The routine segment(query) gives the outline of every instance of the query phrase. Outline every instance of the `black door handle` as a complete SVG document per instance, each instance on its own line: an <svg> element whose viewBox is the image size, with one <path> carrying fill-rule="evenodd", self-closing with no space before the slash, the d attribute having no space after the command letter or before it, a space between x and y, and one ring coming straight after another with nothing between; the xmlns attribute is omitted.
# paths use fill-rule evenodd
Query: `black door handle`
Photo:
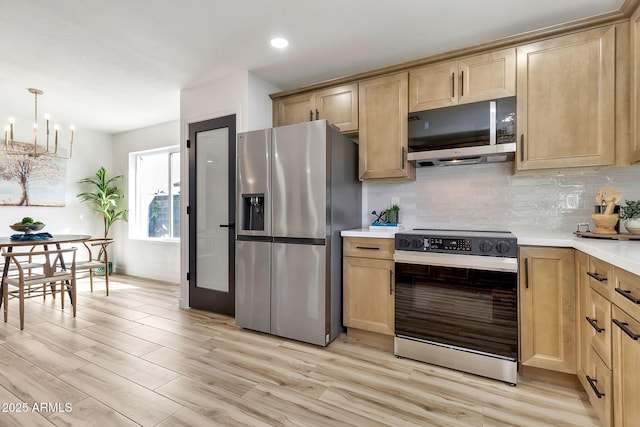
<svg viewBox="0 0 640 427"><path fill-rule="evenodd" d="M222 228L235 228L235 223L231 223L227 224L220 224L219 226Z"/></svg>

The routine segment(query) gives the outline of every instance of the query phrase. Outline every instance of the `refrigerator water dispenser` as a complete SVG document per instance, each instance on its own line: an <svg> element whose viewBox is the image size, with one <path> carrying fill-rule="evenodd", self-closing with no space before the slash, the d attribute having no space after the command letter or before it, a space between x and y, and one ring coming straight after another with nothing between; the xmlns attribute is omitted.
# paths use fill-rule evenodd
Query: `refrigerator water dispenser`
<svg viewBox="0 0 640 427"><path fill-rule="evenodd" d="M260 194L242 194L242 230L264 231L264 204L265 200L264 193Z"/></svg>

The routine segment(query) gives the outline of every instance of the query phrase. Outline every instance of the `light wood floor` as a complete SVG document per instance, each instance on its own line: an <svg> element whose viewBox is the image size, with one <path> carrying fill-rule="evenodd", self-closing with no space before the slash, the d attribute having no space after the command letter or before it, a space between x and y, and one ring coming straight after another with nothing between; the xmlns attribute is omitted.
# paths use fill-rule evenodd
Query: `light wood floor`
<svg viewBox="0 0 640 427"><path fill-rule="evenodd" d="M24 332L19 330L17 301L9 301L9 323L0 323L0 426L239 426L343 426L598 426L597 418L584 393L533 381L522 381L517 387L408 360L395 358L391 353L363 345L342 336L325 349L237 328L232 318L195 310L178 309L179 286L146 282L114 275L110 297L105 297L100 284L92 295L85 281L79 286L77 318L72 318L69 304L63 313L57 300L35 298L27 301Z"/></svg>

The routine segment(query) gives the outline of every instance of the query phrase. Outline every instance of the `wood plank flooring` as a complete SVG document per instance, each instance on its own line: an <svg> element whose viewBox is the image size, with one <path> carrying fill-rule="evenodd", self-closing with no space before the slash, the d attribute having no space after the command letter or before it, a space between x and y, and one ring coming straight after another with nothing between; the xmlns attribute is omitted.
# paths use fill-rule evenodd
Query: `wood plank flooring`
<svg viewBox="0 0 640 427"><path fill-rule="evenodd" d="M232 318L202 311L178 309L179 286L113 275L108 298L98 283L90 294L86 280L79 283L77 317L73 319L68 301L64 312L59 307L60 300L32 298L26 302L24 331L19 330L17 301L9 301L9 323L0 323L0 426L262 426L599 426L598 420L584 392L524 379L515 386L392 356L387 352L342 336L326 349L237 328Z"/></svg>

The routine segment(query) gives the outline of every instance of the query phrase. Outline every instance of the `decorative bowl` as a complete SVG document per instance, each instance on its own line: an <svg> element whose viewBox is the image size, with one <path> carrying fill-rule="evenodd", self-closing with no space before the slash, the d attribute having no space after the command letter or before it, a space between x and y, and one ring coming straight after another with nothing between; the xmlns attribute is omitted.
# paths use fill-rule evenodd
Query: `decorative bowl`
<svg viewBox="0 0 640 427"><path fill-rule="evenodd" d="M36 224L20 225L16 225L14 224L9 226L11 229L18 232L22 232L26 234L31 234L34 232L42 230L45 226L45 224Z"/></svg>

